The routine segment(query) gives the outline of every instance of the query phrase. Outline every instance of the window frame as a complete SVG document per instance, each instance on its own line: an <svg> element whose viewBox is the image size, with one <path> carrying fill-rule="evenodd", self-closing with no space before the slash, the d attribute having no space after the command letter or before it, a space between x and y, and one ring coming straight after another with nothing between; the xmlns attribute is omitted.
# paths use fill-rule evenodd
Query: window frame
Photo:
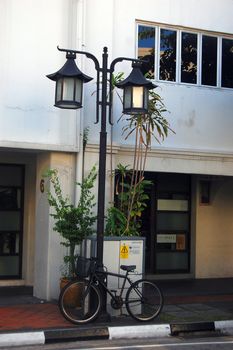
<svg viewBox="0 0 233 350"><path fill-rule="evenodd" d="M154 77L152 80L162 83L169 84L176 84L192 86L205 88L212 89L218 89L229 90L233 89L233 87L222 87L222 40L224 39L233 40L233 35L214 32L190 28L163 24L159 23L152 23L140 21L136 21L136 25L135 56L138 57L138 40L139 26L142 26L154 28L155 32L155 41L154 45L155 49L154 66ZM175 81L165 80L160 79L160 37L161 29L176 31L176 77ZM182 45L182 33L197 34L197 80L196 84L194 83L181 82L181 74L182 52L181 53ZM208 36L217 38L217 53L216 57L217 63L216 82L216 86L209 85L205 85L201 84L202 78L202 40L203 36Z"/></svg>

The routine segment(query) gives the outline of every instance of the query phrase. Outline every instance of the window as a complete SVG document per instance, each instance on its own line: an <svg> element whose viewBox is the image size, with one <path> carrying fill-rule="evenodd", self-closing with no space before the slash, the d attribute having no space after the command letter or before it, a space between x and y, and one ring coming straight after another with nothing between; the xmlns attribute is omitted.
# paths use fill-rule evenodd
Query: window
<svg viewBox="0 0 233 350"><path fill-rule="evenodd" d="M23 229L23 210L24 212L23 203L24 181L24 167L20 165L0 164L0 279L21 278L22 262Z"/></svg>
<svg viewBox="0 0 233 350"><path fill-rule="evenodd" d="M216 86L217 84L217 39L218 38L204 35L202 37L202 68L201 81L202 85Z"/></svg>
<svg viewBox="0 0 233 350"><path fill-rule="evenodd" d="M176 31L173 30L161 29L160 34L160 80L175 81L176 81Z"/></svg>
<svg viewBox="0 0 233 350"><path fill-rule="evenodd" d="M227 39L222 39L222 78L221 85L222 87L233 88L233 40Z"/></svg>
<svg viewBox="0 0 233 350"><path fill-rule="evenodd" d="M233 39L229 38L224 38L217 34L211 35L210 32L202 33L191 29L188 31L177 28L161 27L159 25L149 26L138 24L138 34L137 57L148 61L142 65L142 70L144 74L149 74L151 78L158 80L171 82L200 85L214 87L233 88Z"/></svg>
<svg viewBox="0 0 233 350"><path fill-rule="evenodd" d="M193 84L197 84L197 34L182 32L181 45L181 82Z"/></svg>
<svg viewBox="0 0 233 350"><path fill-rule="evenodd" d="M148 61L148 63L144 63L142 67L143 74L149 74L151 78L154 78L154 63L155 43L155 28L151 27L143 26L139 26L138 31L138 57Z"/></svg>

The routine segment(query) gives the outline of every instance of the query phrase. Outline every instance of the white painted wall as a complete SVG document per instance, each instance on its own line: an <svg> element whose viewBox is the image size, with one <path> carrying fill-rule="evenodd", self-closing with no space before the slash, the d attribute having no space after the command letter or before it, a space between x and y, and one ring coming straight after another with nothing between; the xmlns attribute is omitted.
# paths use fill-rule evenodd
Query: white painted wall
<svg viewBox="0 0 233 350"><path fill-rule="evenodd" d="M35 234L35 256L34 285L34 296L48 300L57 299L60 291L59 287L60 279L62 274L63 258L66 252L64 246L60 245L61 239L59 234L53 230L54 220L49 214L53 212L48 203L46 192L41 193L40 188L40 182L46 170L50 169L58 169L59 173L59 177L64 195L70 196L69 197L72 202L74 198L75 168L75 159L74 155L67 153L51 153L47 152L42 154L38 155L37 168L36 195L36 211ZM47 180L44 185L49 189L49 183Z"/></svg>
<svg viewBox="0 0 233 350"><path fill-rule="evenodd" d="M85 49L91 51L101 60L101 54L103 46L109 46L109 61L119 56L136 57L136 20L147 21L188 27L198 30L206 30L224 33L233 34L233 25L231 15L233 11L233 2L228 0L224 1L214 1L206 0L199 2L193 0L188 3L183 0L147 0L143 3L139 0L117 0L113 1L105 0L86 0ZM159 82L157 92L161 95L168 110L167 118L176 134L171 134L160 147L155 141L154 146L161 148L211 152L232 153L233 145L232 133L233 127L232 109L233 89L224 89L179 85L175 83ZM132 139L125 141L121 134L122 123L116 123L121 114L121 107L119 103L114 112L115 125L113 129L114 143L132 145ZM90 101L85 109L85 125L93 125L95 110ZM123 71L128 74L130 70L130 63L121 63L116 66L116 72ZM91 141L98 143L98 126L92 126ZM90 93L94 91L94 87L88 85L85 99L90 99ZM92 65L85 63L88 72Z"/></svg>
<svg viewBox="0 0 233 350"><path fill-rule="evenodd" d="M65 63L65 55L57 51L56 46L76 48L92 52L101 62L102 48L107 45L109 51L109 61L119 56L136 57L136 21L140 20L174 25L233 34L233 27L231 15L233 11L232 0L218 1L205 0L200 3L193 0L188 4L183 0L147 0L143 3L139 0L43 0L39 1L33 0L1 0L0 5L0 110L1 125L0 132L0 146L7 147L76 151L79 147L80 121L80 112L60 110L54 107L54 84L44 76L60 68ZM177 135L172 135L159 147L163 147L226 153L232 152L233 142L231 131L233 127L232 108L233 90L188 86L160 82L157 90L164 99L165 104L170 112L167 117ZM99 125L94 125L95 117L95 82L91 82L85 85L84 123L91 128L90 138L92 143L99 143ZM122 112L119 102L114 111L115 124L113 131L115 143L131 144L133 140L124 141L121 135L122 123L116 122ZM81 55L77 60L85 72L96 78L93 62ZM126 62L116 65L116 71L123 71L127 74L130 70L130 63Z"/></svg>
<svg viewBox="0 0 233 350"><path fill-rule="evenodd" d="M68 0L43 0L39 1L33 0L1 0L0 5L0 116L1 123L0 134L0 146L23 148L77 150L79 140L77 130L78 123L77 112L60 110L54 107L54 83L46 78L46 74L50 74L61 68L65 61L65 56L56 49L57 45L64 46L77 45L72 42L76 35L76 1Z"/></svg>
<svg viewBox="0 0 233 350"><path fill-rule="evenodd" d="M83 115L85 125L91 128L89 141L93 146L86 159L86 169L90 169L98 159L99 125L95 125L95 81L85 85L85 109L80 112L60 110L53 107L54 99L54 83L46 78L46 74L53 73L65 63L65 56L57 51L56 46L81 49L92 52L101 62L102 48L107 45L109 52L109 61L119 56L136 57L136 20L148 21L226 33L233 34L233 25L232 21L233 5L232 0L216 1L206 0L200 1L190 0L187 6L186 0L126 0L0 0L0 147L4 147L75 152L79 150L79 138ZM233 90L183 86L170 83L160 82L157 91L161 94L170 113L167 117L176 133L172 135L161 145L155 144L147 165L147 170L156 171L174 171L199 173L232 175L233 123L232 112ZM36 194L36 221L35 292L39 297L51 298L57 295L57 287L61 257L60 240L52 231L49 209L38 188L40 177L45 166L58 165L62 169L75 170L75 162L71 155L66 155L63 162L61 153L52 159L50 154L41 154L38 158ZM133 140L124 141L121 135L122 124L115 123L121 114L121 107L118 103L114 110L113 140L116 146L113 164L123 161L128 165L132 159L131 147ZM213 274L210 264L201 273L205 255L201 248L201 225L198 229L197 247L201 250L197 258L197 276L202 277ZM210 260L215 257L216 252L223 254L228 247L218 251L218 233L216 229L215 240L211 241L211 231L205 235L206 242L212 247ZM93 63L83 56L78 59L84 73L96 77ZM131 70L129 62L116 65L116 71L123 71L127 74ZM217 211L225 201L223 193L214 207ZM107 181L106 204L111 199L109 181ZM226 242L232 245L229 234L226 228ZM202 216L204 208L198 213L201 223L205 220ZM226 213L226 221L230 227L230 213ZM32 272L28 271L29 283L32 279ZM73 187L68 181L67 188L72 191ZM106 169L110 170L109 157ZM225 264L225 275L229 271ZM31 249L31 242L25 249ZM26 257L25 264L31 260Z"/></svg>

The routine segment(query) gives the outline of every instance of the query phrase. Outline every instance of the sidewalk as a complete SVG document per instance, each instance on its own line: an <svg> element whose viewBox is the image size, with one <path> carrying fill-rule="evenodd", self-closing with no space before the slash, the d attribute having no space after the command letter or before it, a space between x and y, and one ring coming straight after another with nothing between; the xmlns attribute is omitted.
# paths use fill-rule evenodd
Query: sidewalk
<svg viewBox="0 0 233 350"><path fill-rule="evenodd" d="M35 332L42 332L44 336L38 341L42 342L74 339L112 338L116 337L116 333L123 337L124 335L129 337L142 336L171 335L180 331L197 330L216 330L216 322L223 327L233 327L233 279L215 279L213 280L202 280L158 281L165 298L164 308L158 318L151 323L143 324L136 321L132 320L130 316L123 315L119 317L112 318L110 322L105 322L101 319L89 324L85 326L75 326L63 318L56 303L42 301L29 295L9 296L1 296L0 301L0 347L9 343L4 344L4 339L7 334L11 334L17 332L18 334L33 332L33 342L35 339Z"/></svg>

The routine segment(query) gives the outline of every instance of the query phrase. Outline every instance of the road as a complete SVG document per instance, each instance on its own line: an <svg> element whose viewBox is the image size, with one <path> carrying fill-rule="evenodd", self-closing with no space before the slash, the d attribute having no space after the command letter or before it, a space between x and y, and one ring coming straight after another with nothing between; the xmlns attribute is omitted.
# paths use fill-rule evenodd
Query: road
<svg viewBox="0 0 233 350"><path fill-rule="evenodd" d="M206 337L200 337L195 336L182 338L174 337L161 339L163 338L152 339L154 338L142 339L125 339L112 341L108 340L102 341L80 341L74 342L53 344L49 344L42 346L33 346L15 347L14 350L85 350L157 350L233 350L233 336L219 337L221 336L212 336ZM9 350L9 348L0 348L0 350Z"/></svg>

